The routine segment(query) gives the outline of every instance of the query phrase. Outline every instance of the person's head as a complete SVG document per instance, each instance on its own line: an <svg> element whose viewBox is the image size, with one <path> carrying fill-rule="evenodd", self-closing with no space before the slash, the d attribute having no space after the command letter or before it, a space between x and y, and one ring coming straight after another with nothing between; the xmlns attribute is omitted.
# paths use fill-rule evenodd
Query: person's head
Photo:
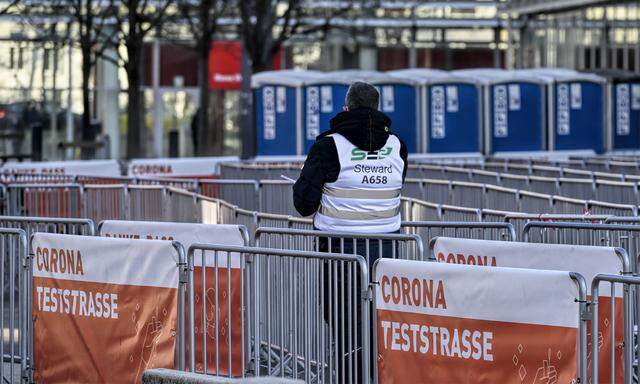
<svg viewBox="0 0 640 384"><path fill-rule="evenodd" d="M366 108L377 109L379 102L379 93L375 87L369 83L357 81L350 86L347 92L345 100L345 109L347 111L365 107Z"/></svg>

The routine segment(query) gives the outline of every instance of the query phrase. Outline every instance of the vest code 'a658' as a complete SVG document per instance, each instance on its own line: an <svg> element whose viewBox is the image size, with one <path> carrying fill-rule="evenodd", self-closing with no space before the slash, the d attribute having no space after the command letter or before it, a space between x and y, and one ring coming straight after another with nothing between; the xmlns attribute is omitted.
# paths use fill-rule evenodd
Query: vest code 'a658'
<svg viewBox="0 0 640 384"><path fill-rule="evenodd" d="M388 180L387 176L373 175L369 175L371 176L364 175L362 181L363 184L387 184Z"/></svg>

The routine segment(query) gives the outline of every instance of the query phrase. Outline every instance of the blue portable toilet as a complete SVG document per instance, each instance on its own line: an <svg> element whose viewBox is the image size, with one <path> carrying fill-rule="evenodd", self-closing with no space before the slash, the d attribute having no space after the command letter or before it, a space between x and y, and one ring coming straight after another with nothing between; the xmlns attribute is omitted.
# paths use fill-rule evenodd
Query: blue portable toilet
<svg viewBox="0 0 640 384"><path fill-rule="evenodd" d="M482 91L482 85L479 81L464 77L459 77L445 71L430 69L407 69L387 72L392 76L418 81L420 89L420 113L422 148L425 153L481 153L483 148Z"/></svg>
<svg viewBox="0 0 640 384"><path fill-rule="evenodd" d="M603 153L606 148L607 135L606 112L606 82L604 78L592 74L582 73L568 69L556 68L538 68L536 69L519 70L515 73L538 76L546 81L547 87L549 138L548 146L550 150L568 151L573 150L591 150L597 153Z"/></svg>
<svg viewBox="0 0 640 384"><path fill-rule="evenodd" d="M303 95L303 87L305 82L320 76L320 72L296 70L264 71L252 76L252 85L254 96L254 107L255 115L257 156L298 156L303 154L302 115L301 106Z"/></svg>
<svg viewBox="0 0 640 384"><path fill-rule="evenodd" d="M335 115L343 110L346 93L350 84L356 81L365 81L376 86L380 93L380 104L379 109L386 114L392 121L391 130L404 140L410 153L418 153L420 146L418 109L418 91L415 81L397 78L381 72L360 70L346 70L327 73L315 79L308 80L305 85L303 108L305 127L305 154L309 150L317 135L329 129L329 122Z"/></svg>
<svg viewBox="0 0 640 384"><path fill-rule="evenodd" d="M471 69L467 70L452 71L452 74L481 82L483 87L483 113L485 141L484 151L487 155L499 152L537 152L546 150L546 97L544 80L536 76L516 73L497 69Z"/></svg>
<svg viewBox="0 0 640 384"><path fill-rule="evenodd" d="M608 149L615 151L635 151L640 150L640 75L628 71L610 70L605 70L601 71L594 71L594 73L606 79L607 83L606 97L607 103L607 120L609 135Z"/></svg>

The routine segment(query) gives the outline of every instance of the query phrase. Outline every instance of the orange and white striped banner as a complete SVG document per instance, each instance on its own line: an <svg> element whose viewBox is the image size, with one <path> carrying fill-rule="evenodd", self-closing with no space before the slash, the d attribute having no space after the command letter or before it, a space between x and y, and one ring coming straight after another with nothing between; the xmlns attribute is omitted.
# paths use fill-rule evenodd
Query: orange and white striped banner
<svg viewBox="0 0 640 384"><path fill-rule="evenodd" d="M376 299L379 383L524 383L529 384L552 383L573 383L578 376L578 327L579 317L578 290L568 272L499 268L480 268L462 265L401 260L381 259L375 269Z"/></svg>
<svg viewBox="0 0 640 384"><path fill-rule="evenodd" d="M42 383L65 382L89 383L140 382L143 371L150 368L173 368L175 360L179 272L178 268L179 256L171 242L119 239L38 233L33 236L33 295L35 380Z"/></svg>
<svg viewBox="0 0 640 384"><path fill-rule="evenodd" d="M205 252L206 274L206 282L207 289L203 291L203 268L202 251L194 255L194 304L195 308L194 319L195 329L196 371L204 372L202 340L205 328L208 342L207 351L207 371L212 374L240 376L244 370L242 356L243 329L241 292L242 272L239 253L231 253L228 258L226 253L220 253L218 257L216 278L216 267L214 252ZM223 225L138 221L103 221L100 226L100 235L115 238L126 238L172 240L180 242L187 251L191 245L197 243L242 246L246 246L248 241L247 235L236 225ZM206 292L206 304L203 312L203 292ZM217 335L216 331L216 311L218 320ZM217 298L217 312L215 307ZM205 319L203 327L203 315Z"/></svg>
<svg viewBox="0 0 640 384"><path fill-rule="evenodd" d="M618 274L624 270L623 262L615 248L609 247L565 245L479 240L439 237L433 243L433 254L439 262L518 268L549 270L565 270L580 273L589 285L597 274ZM611 300L612 296L610 285L603 285L599 299L599 342L598 349L600 356L610 356L611 352ZM615 331L616 381L623 382L624 342L624 301L621 286L617 285L615 296L615 323L619 325ZM611 366L609 360L603 358L600 362L599 372L600 382L609 382L611 375ZM591 369L591 337L588 337L587 354L587 363L590 375ZM590 336L590 325L587 332Z"/></svg>

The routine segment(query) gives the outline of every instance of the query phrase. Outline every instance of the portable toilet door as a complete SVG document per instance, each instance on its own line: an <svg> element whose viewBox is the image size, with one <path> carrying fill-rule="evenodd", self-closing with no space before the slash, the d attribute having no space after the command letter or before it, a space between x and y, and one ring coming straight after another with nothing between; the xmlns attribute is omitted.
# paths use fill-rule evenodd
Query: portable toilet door
<svg viewBox="0 0 640 384"><path fill-rule="evenodd" d="M549 119L551 128L549 149L562 151L579 150L592 150L599 154L605 152L606 145L607 129L605 107L606 82L604 78L595 75L576 72L564 69L540 68L529 72L553 79L548 88L550 109Z"/></svg>
<svg viewBox="0 0 640 384"><path fill-rule="evenodd" d="M257 156L294 156L303 154L302 131L302 115L301 110L302 88L306 81L318 77L319 73L312 71L288 70L268 71L259 73L252 76L252 86L254 94L254 107L255 115Z"/></svg>
<svg viewBox="0 0 640 384"><path fill-rule="evenodd" d="M418 153L420 149L419 108L419 83L413 80L398 78L381 72L361 70L348 70L344 71L336 71L328 74L335 78L335 82L341 82L348 85L356 81L365 81L375 86L380 93L379 110L387 115L391 120L391 131L397 135L405 142L409 153Z"/></svg>
<svg viewBox="0 0 640 384"><path fill-rule="evenodd" d="M346 80L340 76L331 76L331 74L324 74L305 83L303 90L302 98L303 148L306 155L315 141L318 135L330 129L330 120L343 110L344 103L347 91L351 81Z"/></svg>
<svg viewBox="0 0 640 384"><path fill-rule="evenodd" d="M482 91L481 82L463 77L457 77L445 71L429 69L408 69L388 72L392 76L407 78L419 81L421 85L420 100L420 110L422 146L424 153L481 153L483 148Z"/></svg>
<svg viewBox="0 0 640 384"><path fill-rule="evenodd" d="M609 120L612 128L612 143L611 148L614 150L636 150L640 149L640 75L634 75L632 76L619 76L613 79L610 89L610 116Z"/></svg>
<svg viewBox="0 0 640 384"><path fill-rule="evenodd" d="M640 76L632 72L613 70L608 70L604 71L594 71L595 74L607 79L607 89L606 93L607 107L607 121L609 128L609 140L607 148L614 151L635 151L640 150Z"/></svg>
<svg viewBox="0 0 640 384"><path fill-rule="evenodd" d="M536 76L520 75L507 71L492 69L453 70L452 74L481 82L483 86L483 95L482 99L484 124L485 144L484 150L485 154L491 154L499 152L537 152L546 150L546 100L544 80Z"/></svg>

